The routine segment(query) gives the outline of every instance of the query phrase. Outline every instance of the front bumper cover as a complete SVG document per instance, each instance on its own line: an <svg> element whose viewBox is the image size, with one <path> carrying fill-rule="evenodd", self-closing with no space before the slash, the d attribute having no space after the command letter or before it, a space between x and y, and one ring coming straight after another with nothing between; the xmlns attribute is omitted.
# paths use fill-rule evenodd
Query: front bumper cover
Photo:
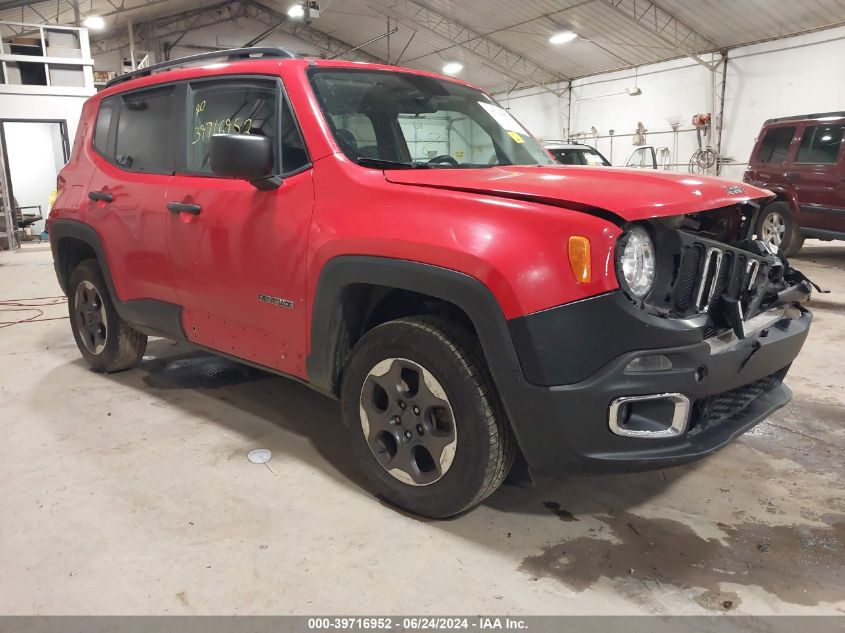
<svg viewBox="0 0 845 633"><path fill-rule="evenodd" d="M524 371L498 376L499 389L524 455L533 472L546 477L569 473L605 472L659 468L688 462L714 452L790 401L791 393L781 381L806 340L813 316L801 307L785 306L769 312L740 340L730 333L703 339L704 321L662 319L646 315L634 308L626 310L621 293L611 293L520 319L521 334L513 337ZM670 393L686 395L692 405L687 429L679 436L656 439L625 437L612 433L608 423L609 406L617 397ZM643 372L625 371L634 357L661 354L671 359L672 369ZM528 377L542 380L552 374L578 377L574 382L549 386L530 382ZM712 416L713 406L718 407L722 415Z"/></svg>

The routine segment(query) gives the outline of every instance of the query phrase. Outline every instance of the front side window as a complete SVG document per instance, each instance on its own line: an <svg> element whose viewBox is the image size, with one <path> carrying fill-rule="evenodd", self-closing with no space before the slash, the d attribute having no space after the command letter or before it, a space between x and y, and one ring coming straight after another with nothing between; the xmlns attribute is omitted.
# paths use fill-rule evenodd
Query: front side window
<svg viewBox="0 0 845 633"><path fill-rule="evenodd" d="M844 124L837 125L824 125L806 126L799 149L796 162L801 163L824 164L836 164L843 138Z"/></svg>
<svg viewBox="0 0 845 633"><path fill-rule="evenodd" d="M321 69L309 73L312 86L340 149L353 161L382 168L436 167L441 168L481 168L496 165L545 165L554 162L530 134L509 113L483 92L454 82L407 73L387 71L363 71L351 69Z"/></svg>
<svg viewBox="0 0 845 633"><path fill-rule="evenodd" d="M122 97L118 119L115 153L113 157L107 155L123 169L134 172L163 174L172 173L174 161L171 143L172 133L172 112L174 100L174 88L167 88L128 94Z"/></svg>
<svg viewBox="0 0 845 633"><path fill-rule="evenodd" d="M790 146L796 130L794 126L786 127L770 128L765 134L758 153L757 160L764 163L781 163L785 162L789 154Z"/></svg>
<svg viewBox="0 0 845 633"><path fill-rule="evenodd" d="M209 157L211 137L216 134L231 134L254 135L276 138L277 119L276 108L277 89L273 81L212 81L191 84L187 103L188 111L187 157L186 166L188 172L212 175Z"/></svg>

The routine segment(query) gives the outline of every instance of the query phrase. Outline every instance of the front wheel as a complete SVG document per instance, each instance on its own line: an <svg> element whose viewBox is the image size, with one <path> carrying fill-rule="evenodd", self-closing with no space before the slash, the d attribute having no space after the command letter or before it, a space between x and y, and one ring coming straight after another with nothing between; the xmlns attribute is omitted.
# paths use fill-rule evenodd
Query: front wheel
<svg viewBox="0 0 845 633"><path fill-rule="evenodd" d="M356 345L344 374L341 397L344 422L352 434L353 443L366 475L379 494L392 503L417 514L434 518L444 518L456 515L478 504L500 486L513 462L516 444L477 344L467 331L447 320L420 316L388 322L367 332Z"/></svg>
<svg viewBox="0 0 845 633"><path fill-rule="evenodd" d="M135 330L118 315L96 259L88 259L80 263L71 274L68 286L68 305L72 331L80 352L93 370L101 372L116 372L136 366L140 361L146 348L147 336Z"/></svg>
<svg viewBox="0 0 845 633"><path fill-rule="evenodd" d="M804 238L790 213L789 206L786 202L778 201L769 204L761 210L757 228L758 237L763 241L778 247L788 257L798 253L804 242Z"/></svg>

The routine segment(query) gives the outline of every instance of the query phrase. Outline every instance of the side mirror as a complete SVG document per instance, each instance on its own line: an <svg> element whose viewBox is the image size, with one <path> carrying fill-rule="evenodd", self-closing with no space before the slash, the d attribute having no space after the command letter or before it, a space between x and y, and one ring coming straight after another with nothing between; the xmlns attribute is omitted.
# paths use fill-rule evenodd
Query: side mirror
<svg viewBox="0 0 845 633"><path fill-rule="evenodd" d="M273 142L271 138L261 136L230 134L213 134L210 141L210 165L213 174L220 177L245 180L251 183L260 189L267 189L277 187L281 183L280 179L273 176Z"/></svg>

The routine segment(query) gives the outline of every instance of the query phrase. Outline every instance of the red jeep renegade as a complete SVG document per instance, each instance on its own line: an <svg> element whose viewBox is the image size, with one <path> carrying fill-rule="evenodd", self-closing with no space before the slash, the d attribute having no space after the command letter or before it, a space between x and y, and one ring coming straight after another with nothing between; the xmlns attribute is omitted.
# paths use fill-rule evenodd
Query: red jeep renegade
<svg viewBox="0 0 845 633"><path fill-rule="evenodd" d="M419 71L347 62L301 59L278 49L244 49L196 56L124 75L86 103L70 161L62 171L49 229L57 276L68 297L73 333L83 356L96 371L114 372L138 365L149 334L184 341L302 381L340 401L351 443L376 492L421 516L448 517L476 505L500 485L517 457L535 475L665 467L705 456L742 434L790 399L783 378L806 338L812 317L802 306L811 286L774 248L754 239L755 215L772 194L753 186L691 175L557 165L525 128L487 94L462 82Z"/></svg>

